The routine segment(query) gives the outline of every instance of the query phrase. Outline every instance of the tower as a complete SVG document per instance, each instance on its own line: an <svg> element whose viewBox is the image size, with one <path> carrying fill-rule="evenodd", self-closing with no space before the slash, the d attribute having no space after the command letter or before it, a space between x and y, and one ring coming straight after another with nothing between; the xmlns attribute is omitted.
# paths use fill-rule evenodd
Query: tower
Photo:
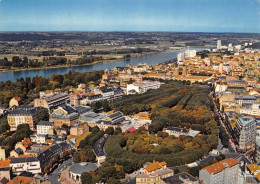
<svg viewBox="0 0 260 184"><path fill-rule="evenodd" d="M217 40L217 49L221 49L221 40Z"/></svg>

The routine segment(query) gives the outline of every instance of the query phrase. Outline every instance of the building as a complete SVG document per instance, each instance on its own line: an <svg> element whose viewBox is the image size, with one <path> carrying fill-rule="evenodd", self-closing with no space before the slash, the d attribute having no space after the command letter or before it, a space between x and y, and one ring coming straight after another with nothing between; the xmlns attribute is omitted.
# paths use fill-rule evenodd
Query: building
<svg viewBox="0 0 260 184"><path fill-rule="evenodd" d="M200 184L199 179L198 179L194 177L188 173L186 172L181 172L183 173L179 173L174 175L170 177L164 178L163 180L165 184Z"/></svg>
<svg viewBox="0 0 260 184"><path fill-rule="evenodd" d="M73 127L70 128L70 135L77 136L79 137L80 136L86 132L89 132L89 126L88 126L84 124L80 124L78 125L77 125Z"/></svg>
<svg viewBox="0 0 260 184"><path fill-rule="evenodd" d="M63 152L70 150L70 145L68 143L62 142L64 143L55 144L50 147L48 145L47 149L43 149L43 150L39 155L37 158L40 162L40 165L43 170L45 166L49 164L50 160L57 154L61 155L60 156L64 153Z"/></svg>
<svg viewBox="0 0 260 184"><path fill-rule="evenodd" d="M23 138L25 139L20 142L17 142L15 146L14 150L11 151L10 154L11 157L16 157L16 158L20 156L21 155L27 155L27 153L26 153L29 148L30 150L30 148L32 144L32 142L27 138Z"/></svg>
<svg viewBox="0 0 260 184"><path fill-rule="evenodd" d="M2 147L0 147L0 160L5 160L6 158L6 150Z"/></svg>
<svg viewBox="0 0 260 184"><path fill-rule="evenodd" d="M66 93L62 93L60 94L53 94L49 96L42 96L44 97L34 99L34 106L37 107L43 107L48 109L50 113L51 112L60 106L64 106L65 105L69 102L70 96Z"/></svg>
<svg viewBox="0 0 260 184"><path fill-rule="evenodd" d="M236 124L234 130L234 137L238 145L238 151L244 152L247 151L247 150L255 147L256 133L256 129L257 129L256 125L256 121L254 118L247 116L242 116L237 119Z"/></svg>
<svg viewBox="0 0 260 184"><path fill-rule="evenodd" d="M19 97L13 97L9 102L9 107L11 108L15 106L18 107L21 103L21 98Z"/></svg>
<svg viewBox="0 0 260 184"><path fill-rule="evenodd" d="M80 100L82 99L80 95L76 93L70 93L70 104L75 106L76 105L80 105Z"/></svg>
<svg viewBox="0 0 260 184"><path fill-rule="evenodd" d="M40 179L32 177L22 176L18 176L14 178L7 183L8 184L39 184L41 183Z"/></svg>
<svg viewBox="0 0 260 184"><path fill-rule="evenodd" d="M34 157L19 157L17 158L11 158L10 165L14 174L20 174L25 171L26 171L30 172L34 174L38 174L41 173L40 161Z"/></svg>
<svg viewBox="0 0 260 184"><path fill-rule="evenodd" d="M50 129L52 129L54 127L54 123L53 122L45 121L40 121L37 125L37 134L40 135L47 135Z"/></svg>
<svg viewBox="0 0 260 184"><path fill-rule="evenodd" d="M250 173L252 177L253 175L253 179L259 184L260 182L260 166L255 164L249 164L245 166L247 166L247 168L248 172L249 170L249 175ZM247 177L249 178L248 175Z"/></svg>
<svg viewBox="0 0 260 184"><path fill-rule="evenodd" d="M4 160L0 161L0 184L3 179L4 182L4 180L6 181L10 181L11 177L11 173L10 160ZM3 181L2 183L4 183Z"/></svg>
<svg viewBox="0 0 260 184"><path fill-rule="evenodd" d="M139 94L144 93L151 89L157 89L161 87L164 83L156 81L144 81L140 83L138 83L128 84L127 87L127 95L132 94L138 93Z"/></svg>
<svg viewBox="0 0 260 184"><path fill-rule="evenodd" d="M184 53L184 57L187 58L192 58L196 56L196 50L186 50Z"/></svg>
<svg viewBox="0 0 260 184"><path fill-rule="evenodd" d="M81 104L85 105L90 104L94 102L96 102L102 100L103 100L103 98L101 94L98 94L89 96L85 99L80 101L80 105Z"/></svg>
<svg viewBox="0 0 260 184"><path fill-rule="evenodd" d="M81 181L81 174L85 172L87 172L96 171L97 169L97 165L93 163L89 162L80 162L82 163L77 163L69 167L69 177L76 181Z"/></svg>
<svg viewBox="0 0 260 184"><path fill-rule="evenodd" d="M240 105L246 104L250 104L255 103L257 102L257 98L255 96L245 95L237 95L235 98L235 102Z"/></svg>
<svg viewBox="0 0 260 184"><path fill-rule="evenodd" d="M168 169L166 166L166 162L163 162L153 161L153 163L146 163L142 173L136 176L136 184L164 184L163 179L166 178L173 176L174 172L172 169Z"/></svg>
<svg viewBox="0 0 260 184"><path fill-rule="evenodd" d="M29 126L31 130L35 130L36 126L35 125L35 117L37 109L33 107L29 106L25 106L23 107L19 107L12 111L7 115L8 124L9 124L11 132L12 131L16 131L18 125L23 124L29 124Z"/></svg>
<svg viewBox="0 0 260 184"><path fill-rule="evenodd" d="M231 158L229 159L225 159L219 162L215 163L200 170L199 175L199 179L202 180L203 180L204 184L221 184L219 183L228 184L237 184L238 182L238 176L240 168L240 162L235 159Z"/></svg>
<svg viewBox="0 0 260 184"><path fill-rule="evenodd" d="M217 40L217 49L221 49L221 40Z"/></svg>
<svg viewBox="0 0 260 184"><path fill-rule="evenodd" d="M54 123L54 126L59 127L60 127L64 124L68 125L69 126L73 126L79 122L79 115L76 109L70 106L66 106L62 107L58 107L57 109L53 110L53 113L50 114L50 116L49 121Z"/></svg>
<svg viewBox="0 0 260 184"><path fill-rule="evenodd" d="M256 116L260 116L260 103L255 103L248 105L251 107L247 108L241 108L240 111L241 114Z"/></svg>
<svg viewBox="0 0 260 184"><path fill-rule="evenodd" d="M105 162L106 156L107 156L105 152L104 147L105 143L110 136L111 135L108 135L106 134L97 141L95 142L94 147L93 149L95 154L97 157L98 164L103 164L101 163Z"/></svg>
<svg viewBox="0 0 260 184"><path fill-rule="evenodd" d="M191 130L183 128L173 127L169 127L165 130L163 131L167 132L170 135L174 135L175 137L179 137L180 135L189 136L195 137L196 136L201 132L199 131Z"/></svg>
<svg viewBox="0 0 260 184"><path fill-rule="evenodd" d="M255 150L255 154L254 158L257 164L259 164L260 162L260 140L257 139L256 142Z"/></svg>

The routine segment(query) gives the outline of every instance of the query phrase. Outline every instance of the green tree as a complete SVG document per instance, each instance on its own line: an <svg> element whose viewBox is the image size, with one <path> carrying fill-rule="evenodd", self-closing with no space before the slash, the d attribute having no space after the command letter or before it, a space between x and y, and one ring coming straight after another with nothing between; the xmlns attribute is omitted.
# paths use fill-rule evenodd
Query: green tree
<svg viewBox="0 0 260 184"><path fill-rule="evenodd" d="M105 130L105 134L112 135L114 134L114 128L113 127L109 127Z"/></svg>
<svg viewBox="0 0 260 184"><path fill-rule="evenodd" d="M92 176L87 172L83 172L81 175L81 178L82 184L93 184Z"/></svg>
<svg viewBox="0 0 260 184"><path fill-rule="evenodd" d="M74 152L73 156L73 160L75 163L79 163L81 160L80 154L78 152Z"/></svg>
<svg viewBox="0 0 260 184"><path fill-rule="evenodd" d="M48 109L44 108L38 110L37 111L35 116L36 120L35 119L36 123L39 123L41 121L48 121L49 119L49 114Z"/></svg>

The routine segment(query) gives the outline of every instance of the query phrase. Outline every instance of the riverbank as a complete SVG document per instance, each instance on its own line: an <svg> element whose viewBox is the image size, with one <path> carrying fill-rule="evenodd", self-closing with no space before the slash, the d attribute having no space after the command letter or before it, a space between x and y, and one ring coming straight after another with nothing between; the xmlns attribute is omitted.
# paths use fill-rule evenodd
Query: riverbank
<svg viewBox="0 0 260 184"><path fill-rule="evenodd" d="M157 54L161 54L171 50L166 50L164 51L153 52L142 54L137 54L130 57L132 58L128 58L122 59L124 58L117 58L109 60L108 59L104 60L98 60L91 63L87 63L79 65L71 64L73 65L67 65L69 64L63 65L47 66L32 68L34 67L26 68L14 68L2 70L0 68L0 73L14 72L23 71L37 70L46 69L64 68L73 67L85 66L90 65L102 63L108 62L112 62L124 60L135 58L150 56Z"/></svg>

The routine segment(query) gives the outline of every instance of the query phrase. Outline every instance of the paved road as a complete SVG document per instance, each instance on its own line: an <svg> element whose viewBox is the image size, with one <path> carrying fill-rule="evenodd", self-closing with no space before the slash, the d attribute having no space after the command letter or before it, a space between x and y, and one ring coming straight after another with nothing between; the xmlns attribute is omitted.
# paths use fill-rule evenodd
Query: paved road
<svg viewBox="0 0 260 184"><path fill-rule="evenodd" d="M52 172L53 173L48 176L48 180L53 184L60 184L59 180L58 182L59 175L61 172L61 170L71 165L73 160L72 158L68 160L63 162L59 167Z"/></svg>

